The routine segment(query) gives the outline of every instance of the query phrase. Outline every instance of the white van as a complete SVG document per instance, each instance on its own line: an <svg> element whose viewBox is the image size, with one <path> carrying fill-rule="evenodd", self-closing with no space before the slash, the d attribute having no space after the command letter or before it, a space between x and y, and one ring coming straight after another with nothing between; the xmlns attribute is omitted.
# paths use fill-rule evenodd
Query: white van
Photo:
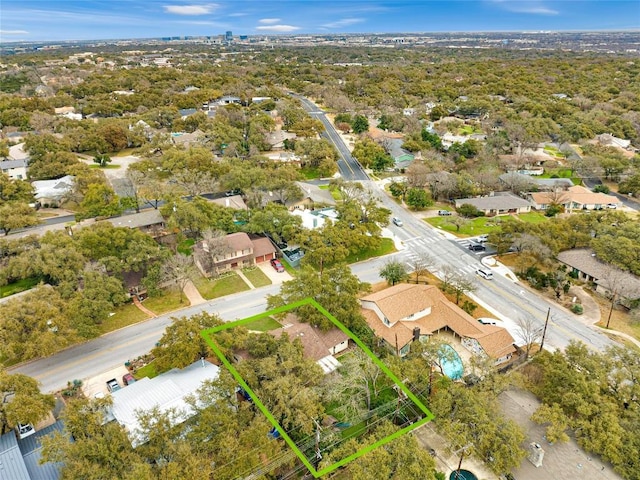
<svg viewBox="0 0 640 480"><path fill-rule="evenodd" d="M489 270L485 268L481 268L476 271L476 274L487 280L492 280L493 278L493 273Z"/></svg>

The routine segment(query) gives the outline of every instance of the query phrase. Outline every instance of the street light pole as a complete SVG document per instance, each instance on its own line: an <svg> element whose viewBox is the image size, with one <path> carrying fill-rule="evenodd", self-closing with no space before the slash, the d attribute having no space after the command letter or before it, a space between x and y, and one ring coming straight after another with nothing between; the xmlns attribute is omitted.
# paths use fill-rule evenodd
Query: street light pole
<svg viewBox="0 0 640 480"><path fill-rule="evenodd" d="M614 293L612 297L611 305L607 320L606 327L608 330L610 322L615 302L616 293Z"/></svg>

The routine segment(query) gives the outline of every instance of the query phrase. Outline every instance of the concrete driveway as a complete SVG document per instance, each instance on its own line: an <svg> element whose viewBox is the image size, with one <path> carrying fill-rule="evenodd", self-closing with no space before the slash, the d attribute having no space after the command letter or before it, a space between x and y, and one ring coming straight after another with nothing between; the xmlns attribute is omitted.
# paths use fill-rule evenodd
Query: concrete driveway
<svg viewBox="0 0 640 480"><path fill-rule="evenodd" d="M269 262L259 263L258 266L262 271L271 281L273 285L278 285L293 278L286 270L283 272L278 272L273 268Z"/></svg>

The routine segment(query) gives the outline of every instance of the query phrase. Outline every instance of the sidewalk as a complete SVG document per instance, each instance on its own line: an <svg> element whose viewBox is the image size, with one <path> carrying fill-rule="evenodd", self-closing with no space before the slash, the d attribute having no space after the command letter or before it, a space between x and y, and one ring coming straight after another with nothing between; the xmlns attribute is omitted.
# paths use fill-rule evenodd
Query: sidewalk
<svg viewBox="0 0 640 480"><path fill-rule="evenodd" d="M185 285L185 287L183 291L185 295L189 301L192 306L200 304L207 302L201 295L191 280Z"/></svg>
<svg viewBox="0 0 640 480"><path fill-rule="evenodd" d="M133 297L132 295L133 304L140 310L146 314L151 318L156 318L158 315L150 310L144 306L142 304L136 295L134 295Z"/></svg>
<svg viewBox="0 0 640 480"><path fill-rule="evenodd" d="M248 285L251 290L255 289L256 288L251 282L244 274L241 269L238 269L236 272L241 279Z"/></svg>

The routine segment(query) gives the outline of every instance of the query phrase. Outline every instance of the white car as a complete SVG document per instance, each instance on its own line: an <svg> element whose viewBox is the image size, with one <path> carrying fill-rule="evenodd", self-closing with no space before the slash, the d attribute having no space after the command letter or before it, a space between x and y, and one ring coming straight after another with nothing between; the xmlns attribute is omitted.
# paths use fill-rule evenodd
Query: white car
<svg viewBox="0 0 640 480"><path fill-rule="evenodd" d="M403 225L403 224L402 220L397 217L393 217L392 220L393 224L399 227L402 227Z"/></svg>
<svg viewBox="0 0 640 480"><path fill-rule="evenodd" d="M488 241L488 234L484 234L479 236L476 238L476 241L480 243L484 243Z"/></svg>

